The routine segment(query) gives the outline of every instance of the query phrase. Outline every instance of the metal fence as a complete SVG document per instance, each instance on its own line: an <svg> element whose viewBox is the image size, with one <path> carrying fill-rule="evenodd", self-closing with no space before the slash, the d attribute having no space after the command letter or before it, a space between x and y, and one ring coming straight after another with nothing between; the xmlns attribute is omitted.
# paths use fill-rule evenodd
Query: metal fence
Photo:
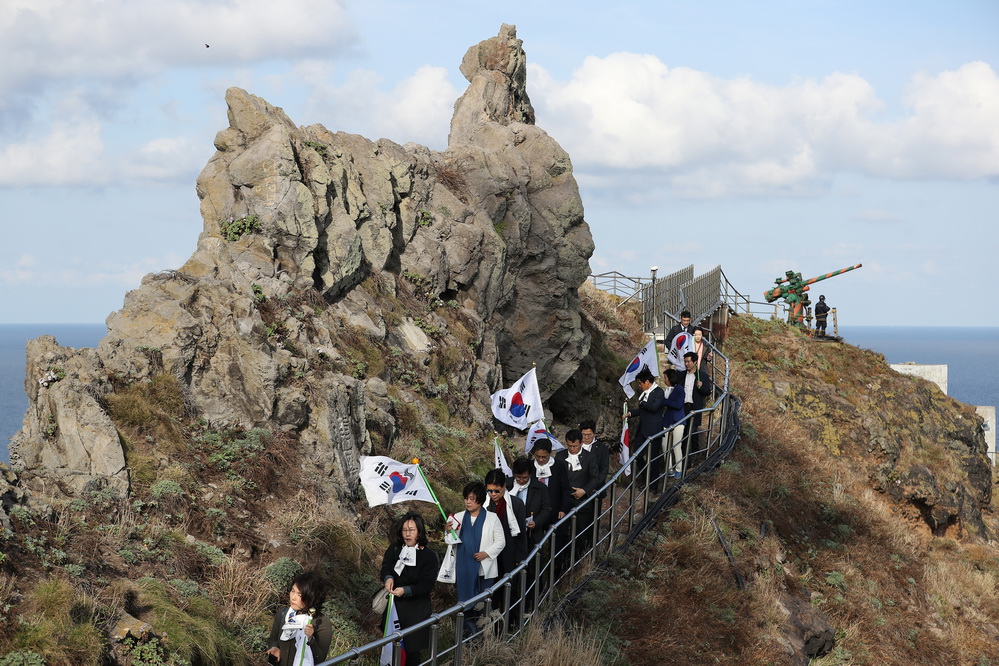
<svg viewBox="0 0 999 666"><path fill-rule="evenodd" d="M654 524L654 515L669 497L675 498L680 486L719 463L732 447L738 434L738 402L729 392L729 359L711 346L712 359L708 362L709 376L715 381L715 398L703 409L689 414L679 423L661 432L664 459L660 478L652 478L653 461L647 455L654 437L642 442L629 458L594 495L553 525L523 563L476 597L431 615L427 620L364 645L355 647L318 665L349 664L377 664L384 646L392 645L392 665L400 664L403 640L407 634L430 628L430 655L421 663L433 665L448 663L460 666L474 642L488 632L505 639L517 636L539 617L538 609L550 607L564 596L564 583L578 577L578 564L586 560L601 561L613 551L625 548L639 532ZM682 454L677 461L671 458L672 444L682 440ZM675 479L664 476L674 464L679 464L680 477ZM665 484L665 492L657 499L650 489L660 484ZM477 618L475 630L469 634L466 628L468 618Z"/></svg>
<svg viewBox="0 0 999 666"><path fill-rule="evenodd" d="M654 331L665 325L663 312L679 312L682 307L682 286L694 279L694 268L692 264L675 272L644 284L642 288L643 316L643 326L645 331Z"/></svg>

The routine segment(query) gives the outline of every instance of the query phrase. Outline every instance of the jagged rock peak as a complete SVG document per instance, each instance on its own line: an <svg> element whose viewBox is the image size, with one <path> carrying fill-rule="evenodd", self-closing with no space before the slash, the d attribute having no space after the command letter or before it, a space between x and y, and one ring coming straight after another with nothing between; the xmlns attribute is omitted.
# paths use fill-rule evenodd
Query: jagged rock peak
<svg viewBox="0 0 999 666"><path fill-rule="evenodd" d="M522 47L523 42L516 35L516 27L504 24L497 35L469 48L459 68L471 85L456 103L451 126L450 144L467 141L480 122L493 122L506 125L513 123L535 124L535 113L526 90L526 56Z"/></svg>

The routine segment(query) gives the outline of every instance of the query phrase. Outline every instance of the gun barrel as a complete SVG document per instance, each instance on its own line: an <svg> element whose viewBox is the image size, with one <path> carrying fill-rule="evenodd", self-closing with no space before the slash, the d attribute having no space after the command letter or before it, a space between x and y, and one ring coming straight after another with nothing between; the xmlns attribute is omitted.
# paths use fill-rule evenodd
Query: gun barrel
<svg viewBox="0 0 999 666"><path fill-rule="evenodd" d="M809 285L819 281L827 279L843 273L851 271L862 267L862 263L857 265L851 266L806 280L803 284Z"/></svg>

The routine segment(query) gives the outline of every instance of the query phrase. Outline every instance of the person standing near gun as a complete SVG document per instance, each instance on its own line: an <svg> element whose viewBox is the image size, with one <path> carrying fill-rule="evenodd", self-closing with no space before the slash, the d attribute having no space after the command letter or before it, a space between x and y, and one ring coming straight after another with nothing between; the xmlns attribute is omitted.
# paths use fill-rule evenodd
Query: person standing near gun
<svg viewBox="0 0 999 666"><path fill-rule="evenodd" d="M824 295L820 295L819 300L814 309L816 324L816 335L825 337L826 335L827 319L830 308L826 302Z"/></svg>

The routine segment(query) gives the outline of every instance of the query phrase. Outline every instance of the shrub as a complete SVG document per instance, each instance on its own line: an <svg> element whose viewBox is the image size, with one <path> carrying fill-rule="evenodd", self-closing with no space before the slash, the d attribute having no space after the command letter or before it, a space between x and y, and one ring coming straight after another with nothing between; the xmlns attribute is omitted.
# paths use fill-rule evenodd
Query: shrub
<svg viewBox="0 0 999 666"><path fill-rule="evenodd" d="M289 589L291 581L294 577L304 571L302 565L293 559L286 557L282 557L266 567L265 571L265 575L267 579L271 584L275 592L280 595Z"/></svg>
<svg viewBox="0 0 999 666"><path fill-rule="evenodd" d="M159 480L150 487L150 494L154 499L171 498L178 498L183 496L184 492L180 484L172 480Z"/></svg>
<svg viewBox="0 0 999 666"><path fill-rule="evenodd" d="M0 657L0 666L45 666L45 662L41 655L29 650L19 650Z"/></svg>
<svg viewBox="0 0 999 666"><path fill-rule="evenodd" d="M252 214L238 218L230 217L227 221L223 221L220 225L220 230L223 236L230 241L235 241L247 233L255 233L261 229L261 225L257 216Z"/></svg>

